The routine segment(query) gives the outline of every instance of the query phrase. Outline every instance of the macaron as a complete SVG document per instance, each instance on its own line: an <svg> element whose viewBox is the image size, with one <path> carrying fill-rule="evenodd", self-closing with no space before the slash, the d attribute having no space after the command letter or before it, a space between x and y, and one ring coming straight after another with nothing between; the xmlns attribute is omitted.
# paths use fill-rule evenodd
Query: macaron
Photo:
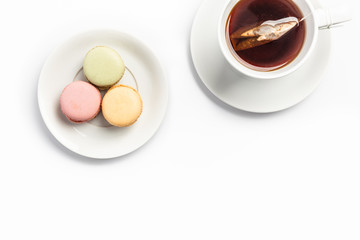
<svg viewBox="0 0 360 240"><path fill-rule="evenodd" d="M83 70L84 74L88 81L101 89L105 89L109 88L119 82L123 76L125 71L125 65L120 55L113 49L109 47L103 46L97 46L90 50L86 55L83 62Z"/></svg>
<svg viewBox="0 0 360 240"><path fill-rule="evenodd" d="M66 86L62 92L60 99L60 105L62 113L72 122L77 123L81 123L86 122L96 117L100 110L101 102L101 95L99 90L91 84L87 82L81 81L75 81Z"/></svg>
<svg viewBox="0 0 360 240"><path fill-rule="evenodd" d="M111 125L119 127L126 127L131 125L137 121L142 112L143 105L142 100L140 94L136 90L131 87L123 85L116 85L109 89L104 96L102 102L102 112L104 117Z"/></svg>

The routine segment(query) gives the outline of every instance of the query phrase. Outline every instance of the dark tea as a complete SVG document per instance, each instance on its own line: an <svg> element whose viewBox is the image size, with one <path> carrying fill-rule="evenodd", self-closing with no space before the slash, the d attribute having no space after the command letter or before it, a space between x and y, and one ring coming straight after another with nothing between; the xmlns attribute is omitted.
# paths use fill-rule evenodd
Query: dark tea
<svg viewBox="0 0 360 240"><path fill-rule="evenodd" d="M226 35L229 47L237 60L244 65L252 69L259 71L270 71L278 69L288 64L295 59L301 50L305 39L305 22L302 20L304 16L298 6L291 0L240 0L233 8L227 20ZM233 36L238 32L253 29L269 21L274 21L288 18L297 19L298 21L296 25L277 40L265 42L261 44L256 44L258 39L254 38L254 45L246 49L239 49L238 45L251 44L252 39L244 38L237 38ZM241 41L248 41L246 42L239 42Z"/></svg>

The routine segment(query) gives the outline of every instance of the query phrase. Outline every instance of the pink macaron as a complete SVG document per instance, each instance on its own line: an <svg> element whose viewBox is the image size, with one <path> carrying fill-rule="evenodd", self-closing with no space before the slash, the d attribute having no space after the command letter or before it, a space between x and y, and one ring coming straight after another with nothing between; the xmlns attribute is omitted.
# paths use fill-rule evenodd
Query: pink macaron
<svg viewBox="0 0 360 240"><path fill-rule="evenodd" d="M80 81L75 81L66 86L63 91L60 97L60 106L63 113L71 122L80 123L86 122L96 117L100 110L101 102L101 95L99 90L88 82Z"/></svg>

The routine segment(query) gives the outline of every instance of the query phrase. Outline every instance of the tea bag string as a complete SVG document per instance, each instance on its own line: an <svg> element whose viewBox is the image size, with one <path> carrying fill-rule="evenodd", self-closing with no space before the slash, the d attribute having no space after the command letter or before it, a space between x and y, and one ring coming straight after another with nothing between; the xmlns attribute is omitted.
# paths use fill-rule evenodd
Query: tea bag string
<svg viewBox="0 0 360 240"><path fill-rule="evenodd" d="M344 23L352 20L350 9L346 6L335 6L337 7L323 8L315 10L315 12L311 12L300 20L299 19L299 23L301 22L310 16L314 14L315 14L317 19L318 19L318 26L320 30L333 28L334 27L338 27L342 25Z"/></svg>
<svg viewBox="0 0 360 240"><path fill-rule="evenodd" d="M313 13L310 13L300 19L295 17L291 17L291 16L277 20L276 21L270 20L271 21L266 21L259 26L264 25L265 25L270 22L284 23L288 22L286 20L292 21L291 20L297 21L297 25L298 25L302 22L308 18L308 17L313 15Z"/></svg>
<svg viewBox="0 0 360 240"><path fill-rule="evenodd" d="M251 28L250 30L245 28L239 29L230 35L230 39L235 51L240 51L259 46L266 44L279 39L298 26L311 15L316 14L316 18L318 18L318 24L319 29L329 29L333 27L338 26L343 23L352 20L351 16L347 8L341 8L337 8L319 9L314 12L311 12L305 16L300 19L296 17L291 16L276 20L271 20L263 22L261 25Z"/></svg>
<svg viewBox="0 0 360 240"><path fill-rule="evenodd" d="M335 6L337 7L333 7L321 9L316 10L316 15L318 19L319 28L320 30L325 29L329 29L335 27L341 26L342 24L351 20L352 20L351 14L349 8L345 6Z"/></svg>
<svg viewBox="0 0 360 240"><path fill-rule="evenodd" d="M299 22L300 23L305 20L307 20L305 19L312 15L314 14L310 12L310 13L300 19Z"/></svg>

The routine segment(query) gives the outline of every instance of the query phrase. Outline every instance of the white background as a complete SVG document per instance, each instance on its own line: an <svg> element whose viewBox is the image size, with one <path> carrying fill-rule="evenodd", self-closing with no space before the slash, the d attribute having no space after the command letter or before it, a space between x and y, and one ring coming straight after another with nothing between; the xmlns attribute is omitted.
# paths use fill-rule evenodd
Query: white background
<svg viewBox="0 0 360 240"><path fill-rule="evenodd" d="M220 102L204 87L193 68L189 51L189 37L192 21L203 0L101 0L58 0L50 1L40 0L24 1L2 1L0 8L0 31L1 101L0 218L0 240L34 239L39 240L119 239L130 240L158 239L242 239L246 240L283 239L339 239L360 240L360 125L359 28L359 4L357 0L323 0L327 5L346 4L354 8L353 21L342 28L333 29L332 60L325 79L312 95L296 107L279 113L263 115L245 113L232 108ZM37 82L43 63L54 48L69 37L86 30L106 27L126 32L144 41L155 51L166 70L169 83L169 101L167 114L157 134L142 148L124 157L108 160L87 159L71 152L58 143L43 123L37 104Z"/></svg>

